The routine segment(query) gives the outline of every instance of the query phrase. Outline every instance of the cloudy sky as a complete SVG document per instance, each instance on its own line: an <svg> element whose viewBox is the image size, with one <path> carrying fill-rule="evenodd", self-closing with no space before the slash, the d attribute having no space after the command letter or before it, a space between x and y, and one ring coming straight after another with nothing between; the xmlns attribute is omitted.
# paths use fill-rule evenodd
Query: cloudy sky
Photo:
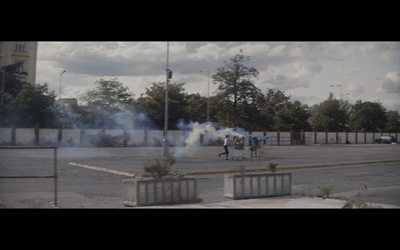
<svg viewBox="0 0 400 250"><path fill-rule="evenodd" d="M254 80L255 85L264 93L272 87L285 92L292 101L297 100L310 106L326 100L331 92L337 98L341 97L353 104L358 100L380 102L388 110L400 110L400 42L346 42L297 42L293 41L287 42L181 42L74 42L39 42L38 46L36 83L47 83L52 91L58 96L61 82L62 98L79 98L96 87L95 82L101 79L108 80L116 78L137 98L156 82L165 82L168 57L168 66L173 72L172 82L185 83L184 88L187 93L198 93L204 96L212 96L217 87L212 82L211 75L242 50L244 55L250 58L246 66L256 68L259 72L259 78ZM208 85L208 71L210 76L210 84ZM62 70L67 71L61 75Z"/></svg>

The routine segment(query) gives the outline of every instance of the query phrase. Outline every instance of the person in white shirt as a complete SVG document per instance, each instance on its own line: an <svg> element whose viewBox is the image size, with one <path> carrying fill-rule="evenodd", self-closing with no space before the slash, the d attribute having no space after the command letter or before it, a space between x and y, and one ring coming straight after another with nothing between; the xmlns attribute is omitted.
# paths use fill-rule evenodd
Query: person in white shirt
<svg viewBox="0 0 400 250"><path fill-rule="evenodd" d="M230 160L228 159L229 153L228 147L229 143L229 135L226 135L224 140L224 144L223 145L224 151L223 153L219 153L219 158L220 156L225 154L226 156L226 160Z"/></svg>

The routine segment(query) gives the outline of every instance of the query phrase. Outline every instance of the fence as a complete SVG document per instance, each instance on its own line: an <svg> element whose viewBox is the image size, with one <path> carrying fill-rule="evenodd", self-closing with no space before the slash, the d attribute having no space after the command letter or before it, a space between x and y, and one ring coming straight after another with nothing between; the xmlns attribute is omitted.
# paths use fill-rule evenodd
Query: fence
<svg viewBox="0 0 400 250"><path fill-rule="evenodd" d="M161 146L163 138L163 130L132 130L112 129L108 130L94 129L47 129L37 128L0 128L0 145L15 146L79 146L83 147L92 146L122 146L126 147L139 146ZM301 145L324 144L361 144L374 143L376 139L384 135L392 135L398 138L400 132L330 132L308 131L295 132L293 131L248 131L248 135L268 135L269 139L263 141L264 145ZM172 146L181 146L190 143L194 143L198 145L212 145L222 138L215 133L219 131L206 131L173 130L168 132L168 143ZM251 144L249 139L246 143Z"/></svg>

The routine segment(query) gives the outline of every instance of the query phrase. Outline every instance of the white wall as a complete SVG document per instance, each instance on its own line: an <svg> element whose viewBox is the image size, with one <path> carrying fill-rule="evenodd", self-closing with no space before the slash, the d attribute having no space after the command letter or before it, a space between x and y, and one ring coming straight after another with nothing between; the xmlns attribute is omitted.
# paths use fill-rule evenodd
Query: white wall
<svg viewBox="0 0 400 250"><path fill-rule="evenodd" d="M58 141L59 129L38 129L38 138L35 137L35 128L15 128L15 145L20 146L28 146L35 145L37 141L39 145L52 146L56 145L69 146L93 146L92 142L99 134L103 132L101 129L88 129L84 130L76 129L62 129L61 134L62 138L61 145ZM341 132L322 132L306 131L304 133L305 145L320 144L346 144L346 135L350 144L356 143L356 135L358 144L371 143L382 135L395 135L398 139L399 133L387 133ZM146 145L146 133L147 135L147 146L161 146L163 138L163 130L127 130L125 135L127 135L127 146L139 146ZM218 139L213 133L205 131L203 134L199 133L192 133L189 131L181 131L175 130L173 131L168 131L168 141L170 145L177 146L182 145L187 141L188 137L192 141L200 141L200 137L203 136L203 145ZM285 131L281 132L273 131L267 131L266 133L270 138L266 141L266 145L278 145L278 134L280 139L279 145L290 145L291 132ZM0 145L13 145L13 129L9 128L0 128ZM124 131L120 129L114 130L105 130L106 135L117 136L124 136ZM264 135L264 131L253 131L251 135ZM245 145L250 144L246 137Z"/></svg>

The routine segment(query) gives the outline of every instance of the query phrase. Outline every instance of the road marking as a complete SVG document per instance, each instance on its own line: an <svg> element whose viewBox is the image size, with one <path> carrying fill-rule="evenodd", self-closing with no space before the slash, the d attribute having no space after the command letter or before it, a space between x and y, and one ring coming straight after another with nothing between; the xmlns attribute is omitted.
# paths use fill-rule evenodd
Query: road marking
<svg viewBox="0 0 400 250"><path fill-rule="evenodd" d="M92 166L89 165L72 162L69 162L69 165L89 169L100 171L101 171L118 175L121 175L130 177L134 177L138 174L134 173L128 172L116 170L109 168L100 167Z"/></svg>
<svg viewBox="0 0 400 250"><path fill-rule="evenodd" d="M341 163L325 164L309 165L299 166L279 167L278 170L291 170L312 168L335 167L348 166L361 165L376 164L380 163L385 164L396 163L400 162L400 160L383 160L381 161L357 162ZM266 167L264 168L238 169L219 170L199 171L187 172L183 174L187 175L198 175L221 174L241 173L254 172L269 172L270 170ZM116 170L110 168L106 168L93 166L72 162L68 164L70 165L90 169L120 175L131 177L135 177L139 174L135 173Z"/></svg>

